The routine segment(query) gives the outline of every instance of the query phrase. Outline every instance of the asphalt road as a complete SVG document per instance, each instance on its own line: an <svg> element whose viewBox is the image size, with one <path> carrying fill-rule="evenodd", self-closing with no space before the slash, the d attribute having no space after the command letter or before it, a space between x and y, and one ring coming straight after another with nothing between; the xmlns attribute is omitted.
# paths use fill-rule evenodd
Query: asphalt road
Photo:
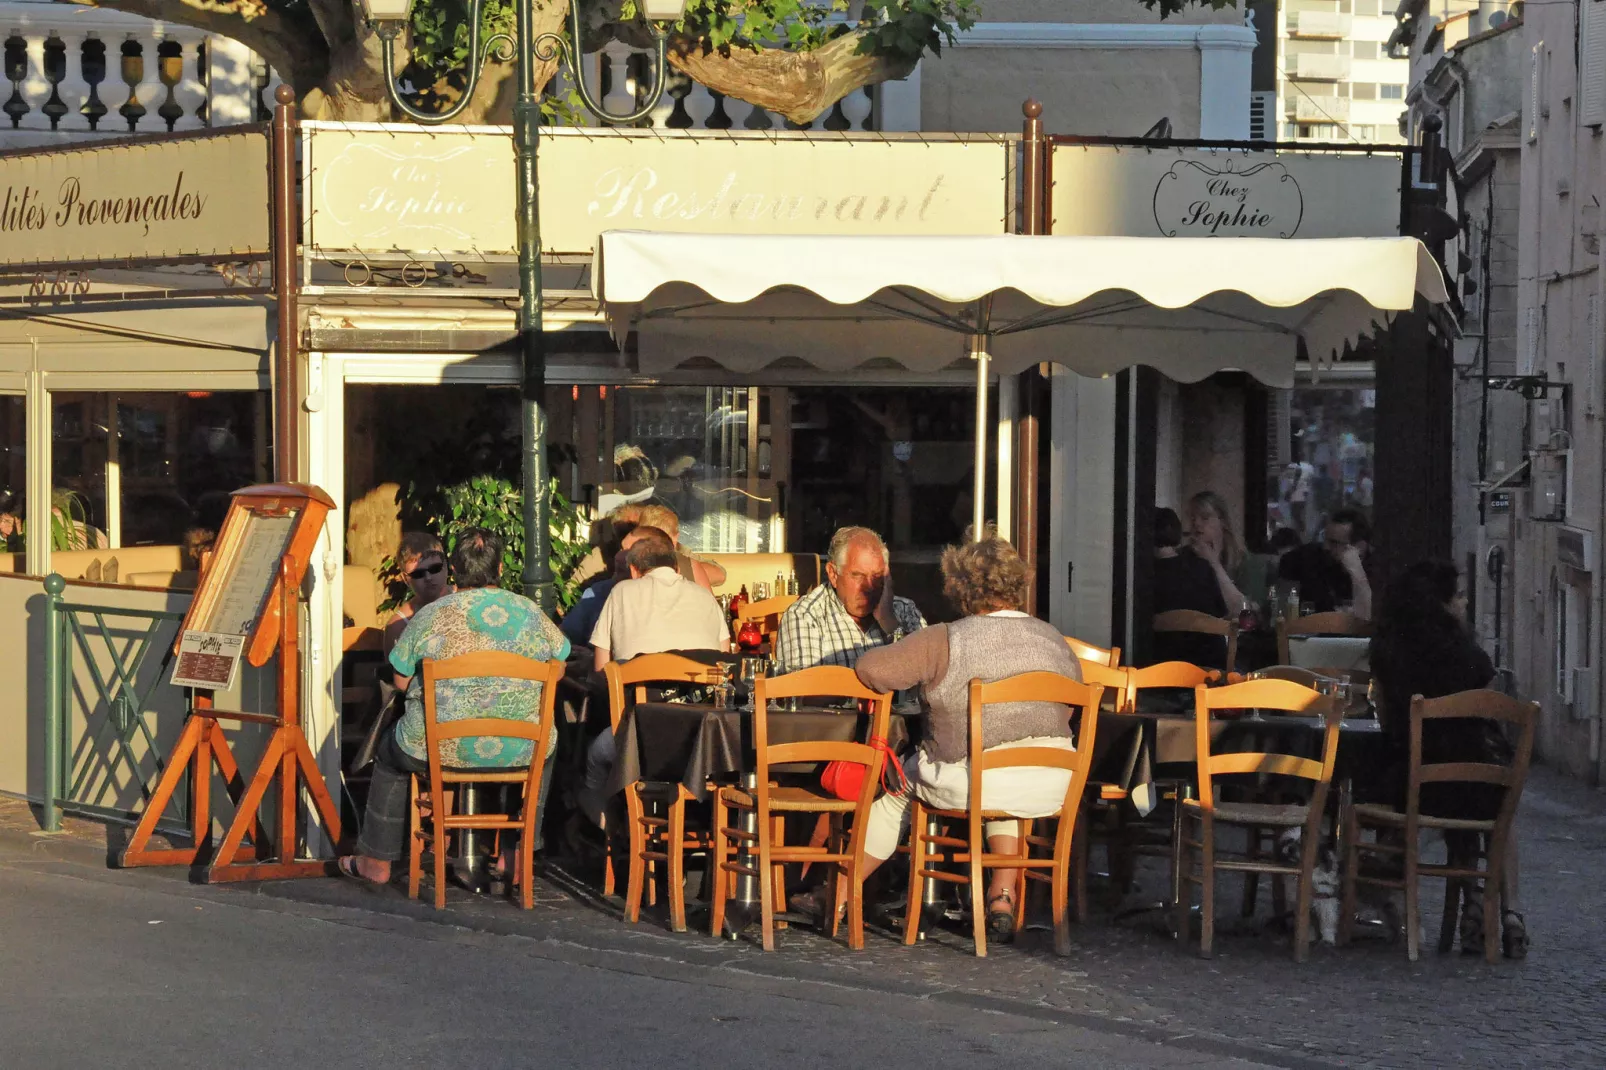
<svg viewBox="0 0 1606 1070"><path fill-rule="evenodd" d="M0 845L0 1064L10 1070L78 1070L85 1067L441 1067L718 1067L751 1065L933 1070L988 1065L1138 1067L1251 1066L1210 1051L1062 1023L1026 1010L1003 1012L855 987L709 968L645 954L606 952L556 941L487 934L352 908L323 906L215 888L198 888L147 873L118 873L29 851L14 842Z"/></svg>

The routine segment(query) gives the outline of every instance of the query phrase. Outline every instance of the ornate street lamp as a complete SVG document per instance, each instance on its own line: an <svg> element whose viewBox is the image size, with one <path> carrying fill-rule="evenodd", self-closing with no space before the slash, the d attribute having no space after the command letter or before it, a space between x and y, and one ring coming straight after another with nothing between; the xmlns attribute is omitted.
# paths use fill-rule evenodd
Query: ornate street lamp
<svg viewBox="0 0 1606 1070"><path fill-rule="evenodd" d="M629 115L608 113L589 91L579 60L581 53L580 0L570 0L569 40L556 33L533 34L533 0L515 0L515 35L495 34L481 46L481 0L473 0L469 14L470 35L467 80L461 98L449 109L436 113L422 112L405 100L396 85L393 47L409 19L414 0L358 0L362 13L380 38L386 84L394 106L414 120L427 125L450 122L470 104L484 65L494 52L499 60L515 59L516 96L512 114L516 169L520 289L521 415L523 438L522 488L525 537L524 592L550 613L555 603L549 559L549 501L545 441L546 419L542 406L546 368L546 350L542 316L542 291L537 162L540 101L534 87L535 64L566 60L584 107L601 121L630 125L649 114L662 97L666 78L667 25L682 19L687 0L643 0L640 6L656 44L654 77L646 101Z"/></svg>

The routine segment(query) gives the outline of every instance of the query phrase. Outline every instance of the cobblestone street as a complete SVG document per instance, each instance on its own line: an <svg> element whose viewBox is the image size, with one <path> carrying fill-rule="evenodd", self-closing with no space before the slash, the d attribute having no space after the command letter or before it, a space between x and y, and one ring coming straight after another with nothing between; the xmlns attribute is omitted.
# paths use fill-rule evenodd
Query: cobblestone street
<svg viewBox="0 0 1606 1070"><path fill-rule="evenodd" d="M1234 1057L1273 1065L1582 1067L1606 1065L1606 1018L1601 1017L1599 988L1606 937L1606 796L1540 769L1530 779L1521 814L1524 907L1533 944L1527 961L1489 966L1478 956L1436 954L1440 890L1430 883L1424 898L1424 952L1418 964L1408 963L1403 946L1372 936L1345 950L1315 946L1307 964L1293 963L1285 934L1237 924L1237 881L1222 880L1216 957L1208 962L1178 948L1156 914L1113 924L1106 910L1073 930L1074 954L1058 960L1041 932L977 960L957 932L941 931L921 946L906 948L881 929L872 930L865 953L854 954L801 928L781 934L778 953L766 955L751 944L669 934L652 918L633 928L559 872L539 886L537 909L527 916L503 903L456 891L445 914L398 897L374 897L332 880L193 889L171 871L99 871L84 841L105 836L101 828L75 823L65 837L28 836L32 819L13 802L0 809L0 836L13 845L27 836L40 863L70 861L97 880L164 888L226 900L263 896L329 910L372 912L375 929L413 919L534 941L534 948L558 948L648 976L671 964L739 985L741 976L831 985L1034 1017L1173 1045L1227 1060ZM1155 886L1163 875L1155 868L1140 877Z"/></svg>

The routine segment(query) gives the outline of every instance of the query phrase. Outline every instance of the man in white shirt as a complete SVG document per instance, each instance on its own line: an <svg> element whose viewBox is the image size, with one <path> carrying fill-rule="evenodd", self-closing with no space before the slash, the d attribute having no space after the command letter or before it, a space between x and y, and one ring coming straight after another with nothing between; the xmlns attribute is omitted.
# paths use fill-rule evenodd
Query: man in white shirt
<svg viewBox="0 0 1606 1070"><path fill-rule="evenodd" d="M674 544L666 533L650 527L637 527L631 534L632 541L625 553L631 578L617 582L609 593L590 638L598 673L610 661L626 661L639 655L677 650L730 650L730 634L722 609L709 591L678 572ZM605 800L602 793L616 757L614 735L607 729L598 734L587 749L586 784L578 802L595 823L601 825Z"/></svg>
<svg viewBox="0 0 1606 1070"><path fill-rule="evenodd" d="M590 638L597 672L611 660L624 662L640 654L679 650L730 650L729 631L719 604L708 590L678 573L674 547L667 534L652 528L637 528L625 553L631 577L616 584L609 593Z"/></svg>

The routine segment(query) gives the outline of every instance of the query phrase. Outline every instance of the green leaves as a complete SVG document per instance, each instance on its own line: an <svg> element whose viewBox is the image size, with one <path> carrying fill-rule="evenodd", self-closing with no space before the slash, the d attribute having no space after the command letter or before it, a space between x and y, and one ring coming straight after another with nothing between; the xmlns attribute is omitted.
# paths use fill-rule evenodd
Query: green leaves
<svg viewBox="0 0 1606 1070"><path fill-rule="evenodd" d="M439 536L449 556L462 532L473 527L488 529L504 539L502 588L521 591L526 550L521 489L510 480L494 475L476 475L465 481L439 488L439 509L427 518L427 528ZM586 522L572 503L559 491L557 479L552 479L549 491L549 565L553 574L557 604L567 610L576 600L579 592L565 579L589 550Z"/></svg>

